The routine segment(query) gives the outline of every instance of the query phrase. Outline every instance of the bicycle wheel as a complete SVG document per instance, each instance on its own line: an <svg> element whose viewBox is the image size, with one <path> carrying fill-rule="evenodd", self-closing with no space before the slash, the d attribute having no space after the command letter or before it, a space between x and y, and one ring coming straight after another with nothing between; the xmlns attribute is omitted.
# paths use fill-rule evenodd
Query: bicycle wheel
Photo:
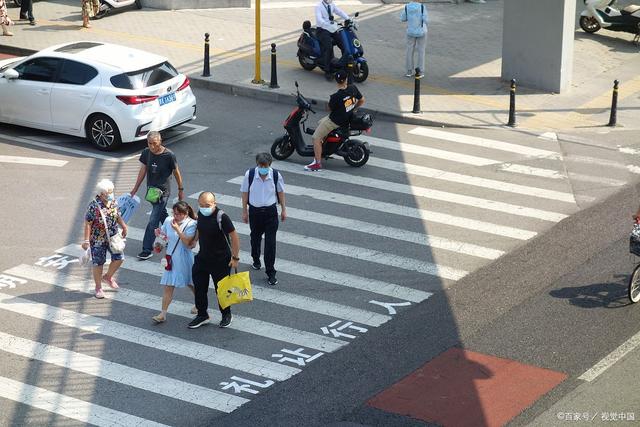
<svg viewBox="0 0 640 427"><path fill-rule="evenodd" d="M636 303L636 302L640 301L640 263L634 269L629 280L628 295L632 303Z"/></svg>

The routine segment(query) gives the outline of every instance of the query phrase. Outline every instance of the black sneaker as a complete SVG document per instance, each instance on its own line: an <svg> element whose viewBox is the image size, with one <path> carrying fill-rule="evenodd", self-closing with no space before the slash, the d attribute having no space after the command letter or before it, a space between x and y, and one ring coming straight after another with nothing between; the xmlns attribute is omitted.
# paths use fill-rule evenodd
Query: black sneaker
<svg viewBox="0 0 640 427"><path fill-rule="evenodd" d="M34 26L36 25L36 21L33 19L31 19L29 23L29 25Z"/></svg>
<svg viewBox="0 0 640 427"><path fill-rule="evenodd" d="M207 316L197 316L188 324L188 328L193 329L197 328L210 322L210 318Z"/></svg>
<svg viewBox="0 0 640 427"><path fill-rule="evenodd" d="M268 275L268 284L272 286L274 286L278 284L278 281L276 277L275 273Z"/></svg>
<svg viewBox="0 0 640 427"><path fill-rule="evenodd" d="M259 259L253 261L252 268L255 270L260 270L261 268L261 263Z"/></svg>
<svg viewBox="0 0 640 427"><path fill-rule="evenodd" d="M232 316L230 312L228 315L223 315L221 322L220 320L219 326L220 328L224 328L228 327L231 324L232 320Z"/></svg>
<svg viewBox="0 0 640 427"><path fill-rule="evenodd" d="M142 251L136 256L141 260L146 260L151 258L152 257L152 253L147 251Z"/></svg>

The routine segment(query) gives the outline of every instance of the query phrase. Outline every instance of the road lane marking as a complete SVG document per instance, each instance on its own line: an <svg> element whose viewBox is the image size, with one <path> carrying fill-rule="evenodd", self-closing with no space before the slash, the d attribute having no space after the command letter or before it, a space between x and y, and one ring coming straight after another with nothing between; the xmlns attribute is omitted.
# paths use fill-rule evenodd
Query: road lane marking
<svg viewBox="0 0 640 427"><path fill-rule="evenodd" d="M392 317L352 307L334 303L328 301L311 298L269 288L254 286L252 290L254 299L265 301L301 310L372 326L379 326L391 319ZM158 277L162 276L158 262L142 262L126 257L121 268ZM78 251L78 245L69 245L54 251L63 255L77 256ZM128 227L129 232L127 237L136 240L141 240L145 230ZM250 254L241 252L241 257L251 258ZM212 283L209 288L214 288Z"/></svg>
<svg viewBox="0 0 640 427"><path fill-rule="evenodd" d="M439 223L479 232L522 240L527 240L537 236L536 232L516 228L447 214L368 199L304 187L287 184L286 190L287 194L302 196L333 203L341 204L352 207L356 207L383 212L390 214L419 219L430 222ZM241 184L245 176L240 176L227 181L228 183ZM281 164L277 168L282 169Z"/></svg>
<svg viewBox="0 0 640 427"><path fill-rule="evenodd" d="M488 210L519 216L538 219L551 222L558 222L566 218L566 214L553 212L486 199L454 193L376 179L358 176L356 181L352 175L346 173L328 170L324 170L320 173L310 173L296 165L280 162L276 164L278 170L304 175L319 179L325 179L362 186L419 197Z"/></svg>
<svg viewBox="0 0 640 427"><path fill-rule="evenodd" d="M504 255L504 251L480 246L436 236L406 230L333 215L329 215L317 212L287 207L287 217L322 225L341 228L352 231L374 235L440 249L480 258L494 260ZM216 195L217 204L242 208L242 198L227 195ZM197 200L199 192L188 197Z"/></svg>
<svg viewBox="0 0 640 427"><path fill-rule="evenodd" d="M299 346L321 350L325 352L333 352L349 343L344 341L263 321L257 320L234 314L234 321L230 328L271 339L295 344ZM95 286L93 280L86 280L76 276L57 273L53 273L43 268L23 264L4 271L7 274L80 292L92 294ZM159 310L162 301L161 297L150 294L127 289L120 289L118 293L105 292L105 298L136 306L154 310ZM177 316L188 318L194 317L190 312L192 305L175 299L170 306L168 312Z"/></svg>
<svg viewBox="0 0 640 427"><path fill-rule="evenodd" d="M579 174L570 172L566 174L560 171L515 164L510 163L506 163L499 166L499 170L506 172L514 173L552 179L562 179L560 180L572 179L576 181L580 181L592 183L603 184L613 186L621 186L626 185L625 181L618 180L610 178Z"/></svg>
<svg viewBox="0 0 640 427"><path fill-rule="evenodd" d="M299 369L250 356L168 335L121 323L36 302L11 295L0 293L0 309L78 329L89 332L106 336L144 346L157 350L171 353L216 365L280 381L285 380L300 372Z"/></svg>
<svg viewBox="0 0 640 427"><path fill-rule="evenodd" d="M89 157L116 163L122 163L135 158L139 157L139 153L134 154L121 158L98 153L93 153L88 151L66 147L58 146L50 142L44 142L35 138L21 137L0 133L0 138L5 139L9 141L57 151L78 155L82 157ZM163 141L163 146L168 146L178 141L206 130L209 127L186 123L182 125L193 129L170 138Z"/></svg>
<svg viewBox="0 0 640 427"><path fill-rule="evenodd" d="M67 164L69 161L50 159L38 158L30 157L16 156L0 155L0 163L7 163L24 164L42 166L46 166L61 167Z"/></svg>
<svg viewBox="0 0 640 427"><path fill-rule="evenodd" d="M172 378L141 370L99 358L75 352L0 332L0 350L31 359L35 359L40 361L122 384L208 408L229 413L250 400Z"/></svg>
<svg viewBox="0 0 640 427"><path fill-rule="evenodd" d="M602 359L591 368L585 372L578 378L585 381L590 382L594 380L626 355L640 346L640 332L638 332Z"/></svg>
<svg viewBox="0 0 640 427"><path fill-rule="evenodd" d="M487 166L502 163L501 161L449 151L418 145L398 142L375 137L365 136L358 136L358 139L371 143L374 147L378 147L430 157L475 166Z"/></svg>
<svg viewBox="0 0 640 427"><path fill-rule="evenodd" d="M370 157L368 163L370 165L404 173L406 174L419 176L483 188L500 191L559 201L576 204L574 195L570 193L529 186L522 185L470 175L462 174L405 163Z"/></svg>
<svg viewBox="0 0 640 427"><path fill-rule="evenodd" d="M88 424L102 427L125 426L168 427L166 425L148 420L71 397L0 376L0 397L27 405Z"/></svg>
<svg viewBox="0 0 640 427"><path fill-rule="evenodd" d="M527 156L528 157L540 157L552 159L561 160L563 156L559 153L554 151L546 150L495 140L444 131L423 127L417 127L407 132L410 134L416 135L463 144L477 146L484 148L508 152Z"/></svg>

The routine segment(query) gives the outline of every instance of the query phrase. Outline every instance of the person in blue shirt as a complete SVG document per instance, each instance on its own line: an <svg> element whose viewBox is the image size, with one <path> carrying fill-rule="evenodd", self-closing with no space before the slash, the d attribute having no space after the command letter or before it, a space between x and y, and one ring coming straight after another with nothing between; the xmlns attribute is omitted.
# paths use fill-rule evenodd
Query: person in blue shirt
<svg viewBox="0 0 640 427"><path fill-rule="evenodd" d="M407 43L405 69L407 70L405 76L410 78L416 68L420 69L415 77L423 77L425 66L425 54L427 34L427 29L428 15L426 6L416 1L412 1L405 5L401 12L400 19L403 22L407 22ZM418 58L417 62L414 61L414 57L417 52Z"/></svg>

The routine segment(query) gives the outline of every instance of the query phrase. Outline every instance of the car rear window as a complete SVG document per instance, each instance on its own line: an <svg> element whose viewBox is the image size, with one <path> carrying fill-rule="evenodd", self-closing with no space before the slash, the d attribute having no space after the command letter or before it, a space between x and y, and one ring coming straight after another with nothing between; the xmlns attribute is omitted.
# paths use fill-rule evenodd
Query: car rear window
<svg viewBox="0 0 640 427"><path fill-rule="evenodd" d="M155 66L141 70L121 74L113 76L110 80L113 86L122 89L142 89L162 83L176 77L178 74L177 70L168 62L164 62Z"/></svg>

